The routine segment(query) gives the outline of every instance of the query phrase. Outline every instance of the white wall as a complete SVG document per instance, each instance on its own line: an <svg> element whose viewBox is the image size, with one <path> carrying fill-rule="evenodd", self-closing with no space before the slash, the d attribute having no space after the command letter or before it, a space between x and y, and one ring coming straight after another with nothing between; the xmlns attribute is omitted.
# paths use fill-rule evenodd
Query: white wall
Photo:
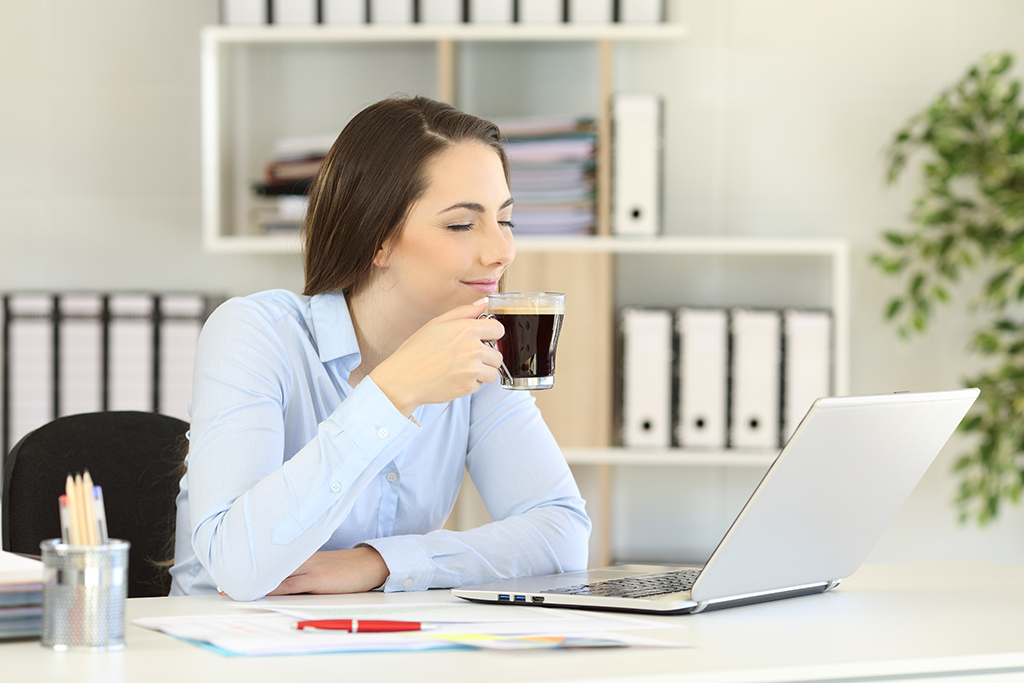
<svg viewBox="0 0 1024 683"><path fill-rule="evenodd" d="M881 320L882 303L895 287L866 266L882 227L903 225L917 184L909 179L893 189L883 186L884 148L896 129L987 50L1013 49L1024 59L1024 3L1011 0L670 0L670 16L689 25L690 37L675 44L627 45L618 48L616 74L622 90L657 90L666 98L666 231L677 234L842 236L853 241L852 391L859 393L954 387L975 368L964 348L972 324L960 304L944 312L929 338L902 344ZM199 27L217 20L216 0L0 0L0 289L190 289L240 294L272 287L301 288L301 267L297 256L213 256L200 250L199 159ZM705 553L757 480L757 472L638 468L619 470L616 547L619 556L695 557ZM877 560L966 556L1024 562L1024 512L1015 507L990 529L959 528L950 504L955 482L947 472L963 444L955 442L945 450L872 556ZM546 79L537 97L562 97L579 83L576 65L594 61L571 53L572 68L559 70L529 63L525 77ZM657 296L661 282L641 277L629 287ZM665 531L674 529L682 540L665 545ZM672 497L682 504L651 504Z"/></svg>

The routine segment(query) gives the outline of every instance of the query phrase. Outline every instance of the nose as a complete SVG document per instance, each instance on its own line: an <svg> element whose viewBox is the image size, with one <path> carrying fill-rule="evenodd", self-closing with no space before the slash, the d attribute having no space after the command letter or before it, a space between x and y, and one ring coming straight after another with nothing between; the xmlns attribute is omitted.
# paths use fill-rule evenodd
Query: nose
<svg viewBox="0 0 1024 683"><path fill-rule="evenodd" d="M495 221L489 231L487 229L481 251L481 264L491 267L497 266L506 267L512 262L516 254L514 239L511 229Z"/></svg>

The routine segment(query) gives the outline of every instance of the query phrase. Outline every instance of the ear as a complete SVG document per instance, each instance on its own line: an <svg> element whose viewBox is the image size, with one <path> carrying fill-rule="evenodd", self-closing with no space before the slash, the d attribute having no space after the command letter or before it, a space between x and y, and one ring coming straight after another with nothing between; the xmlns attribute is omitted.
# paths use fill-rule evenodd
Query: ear
<svg viewBox="0 0 1024 683"><path fill-rule="evenodd" d="M373 263L377 268L385 269L390 266L390 261L391 247L389 242L385 242L378 250L373 259Z"/></svg>

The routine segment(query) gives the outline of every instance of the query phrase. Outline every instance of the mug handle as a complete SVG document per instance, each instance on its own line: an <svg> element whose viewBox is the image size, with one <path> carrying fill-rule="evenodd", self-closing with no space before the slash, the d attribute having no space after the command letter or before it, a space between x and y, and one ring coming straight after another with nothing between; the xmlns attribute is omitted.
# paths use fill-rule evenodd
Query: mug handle
<svg viewBox="0 0 1024 683"><path fill-rule="evenodd" d="M511 374L505 365L503 355L502 360L498 369L502 385L512 385L512 379ZM480 319L494 319L497 317L491 314L484 313L477 317ZM488 340L483 342L485 344L497 350L496 342Z"/></svg>

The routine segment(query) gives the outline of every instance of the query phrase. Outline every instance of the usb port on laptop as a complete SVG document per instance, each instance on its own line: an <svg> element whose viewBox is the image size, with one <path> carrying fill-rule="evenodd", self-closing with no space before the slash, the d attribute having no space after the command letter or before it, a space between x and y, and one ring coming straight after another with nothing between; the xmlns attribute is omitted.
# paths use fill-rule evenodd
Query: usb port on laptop
<svg viewBox="0 0 1024 683"><path fill-rule="evenodd" d="M526 596L522 595L516 595L515 598L515 602L520 603L525 603L526 601Z"/></svg>
<svg viewBox="0 0 1024 683"><path fill-rule="evenodd" d="M504 594L499 594L498 599L499 601L503 601L507 602L510 601L510 595Z"/></svg>

